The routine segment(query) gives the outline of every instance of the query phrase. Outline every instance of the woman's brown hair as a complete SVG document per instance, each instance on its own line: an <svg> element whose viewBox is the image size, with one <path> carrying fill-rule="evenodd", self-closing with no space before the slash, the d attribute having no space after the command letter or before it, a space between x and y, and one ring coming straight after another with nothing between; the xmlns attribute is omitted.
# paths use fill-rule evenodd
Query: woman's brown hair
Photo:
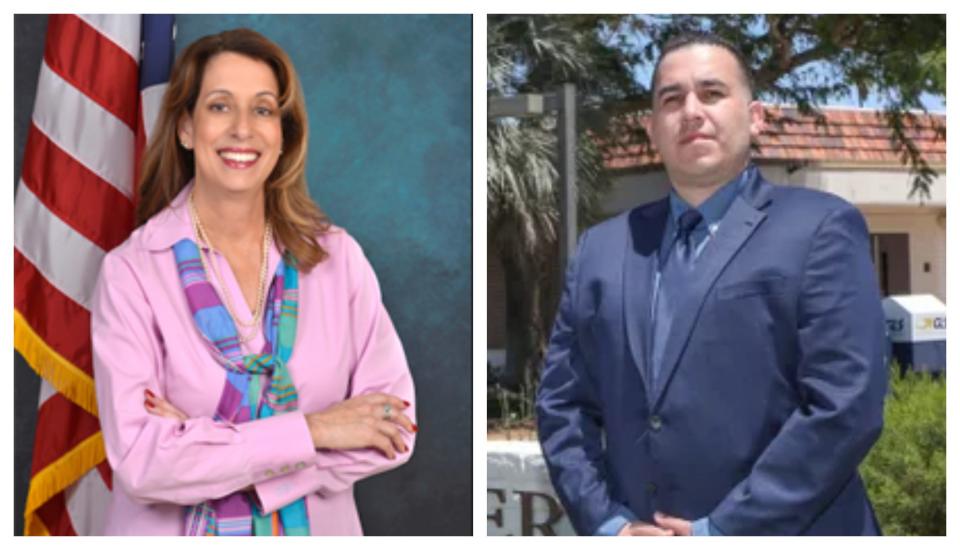
<svg viewBox="0 0 960 550"><path fill-rule="evenodd" d="M193 152L180 146L178 140L178 123L183 115L191 115L197 102L205 66L212 57L222 52L233 52L267 63L273 70L279 86L283 150L275 168L267 179L265 189L265 213L276 238L296 260L299 270L306 272L327 256L316 240L316 236L329 228L329 221L309 196L305 175L305 165L307 150L307 115L300 83L289 57L281 48L260 34L249 29L235 29L204 37L191 44L175 62L150 143L143 157L136 210L136 226L140 226L167 206L194 176Z"/></svg>

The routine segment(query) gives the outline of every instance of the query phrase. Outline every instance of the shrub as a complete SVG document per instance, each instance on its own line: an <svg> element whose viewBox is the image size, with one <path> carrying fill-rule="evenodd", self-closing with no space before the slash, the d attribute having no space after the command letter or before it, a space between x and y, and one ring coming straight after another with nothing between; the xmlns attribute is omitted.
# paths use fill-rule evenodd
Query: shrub
<svg viewBox="0 0 960 550"><path fill-rule="evenodd" d="M884 428L880 438L861 467L861 472L882 529L885 535L946 535L946 377L937 378L925 373L908 372L901 378L898 366L894 364L891 370L890 389L885 405Z"/></svg>

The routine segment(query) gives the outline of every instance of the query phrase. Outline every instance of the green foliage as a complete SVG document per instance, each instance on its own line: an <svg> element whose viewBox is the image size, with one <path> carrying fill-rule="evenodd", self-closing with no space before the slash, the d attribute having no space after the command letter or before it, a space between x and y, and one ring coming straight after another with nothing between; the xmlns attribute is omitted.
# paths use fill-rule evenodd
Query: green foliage
<svg viewBox="0 0 960 550"><path fill-rule="evenodd" d="M884 535L946 535L946 383L944 378L935 379L928 374L908 372L904 377L899 376L899 368L895 366L891 373L891 386L885 407L885 424L881 437L860 468Z"/></svg>
<svg viewBox="0 0 960 550"><path fill-rule="evenodd" d="M503 428L511 428L531 425L534 419L535 401L535 390L526 385L521 385L518 391L512 391L501 386L500 385L488 386L487 393L487 409L488 427Z"/></svg>

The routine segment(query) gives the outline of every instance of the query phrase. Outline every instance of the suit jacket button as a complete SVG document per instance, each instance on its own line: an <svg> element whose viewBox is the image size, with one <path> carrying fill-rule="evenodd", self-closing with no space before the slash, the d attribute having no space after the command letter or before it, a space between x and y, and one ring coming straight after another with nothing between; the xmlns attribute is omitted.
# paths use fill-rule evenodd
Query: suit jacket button
<svg viewBox="0 0 960 550"><path fill-rule="evenodd" d="M656 495L657 491L657 485L652 482L648 482L646 488L648 494L652 495Z"/></svg>
<svg viewBox="0 0 960 550"><path fill-rule="evenodd" d="M654 431L659 431L662 426L662 420L659 416L654 415L649 418L649 424L650 428Z"/></svg>

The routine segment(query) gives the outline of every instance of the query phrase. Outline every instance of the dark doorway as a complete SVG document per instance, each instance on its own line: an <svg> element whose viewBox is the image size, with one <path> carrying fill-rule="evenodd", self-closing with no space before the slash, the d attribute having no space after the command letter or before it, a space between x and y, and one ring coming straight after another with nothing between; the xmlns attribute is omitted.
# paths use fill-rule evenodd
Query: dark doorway
<svg viewBox="0 0 960 550"><path fill-rule="evenodd" d="M910 293L910 272L909 237L907 233L880 233L871 235L871 252L881 291L883 296Z"/></svg>

